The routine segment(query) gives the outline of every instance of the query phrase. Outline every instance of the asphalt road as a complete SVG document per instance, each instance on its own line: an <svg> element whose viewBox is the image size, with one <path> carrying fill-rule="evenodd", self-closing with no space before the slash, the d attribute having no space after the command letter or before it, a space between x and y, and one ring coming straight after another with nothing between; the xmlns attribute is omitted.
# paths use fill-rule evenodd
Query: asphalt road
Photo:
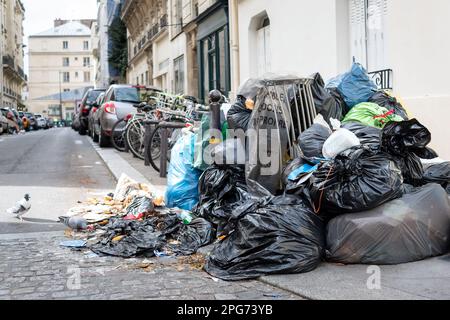
<svg viewBox="0 0 450 320"><path fill-rule="evenodd" d="M56 222L67 210L88 197L100 196L114 188L115 184L114 179L85 136L81 136L69 128L61 128L44 131L32 132L24 135L10 136L0 136L0 234L11 233L24 233L63 230L62 226ZM25 193L30 193L32 200L32 208L25 218L25 222L21 223L14 216L10 216L4 212L23 197Z"/></svg>

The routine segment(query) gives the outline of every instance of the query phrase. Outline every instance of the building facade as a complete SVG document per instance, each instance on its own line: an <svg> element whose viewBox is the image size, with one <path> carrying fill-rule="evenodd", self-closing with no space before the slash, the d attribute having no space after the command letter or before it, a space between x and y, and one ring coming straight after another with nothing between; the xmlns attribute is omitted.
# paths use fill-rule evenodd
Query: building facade
<svg viewBox="0 0 450 320"><path fill-rule="evenodd" d="M127 79L129 83L134 84L153 85L175 94L185 94L198 97L203 101L211 89L219 89L226 95L230 90L230 68L228 14L228 1L224 0L147 0L141 1L127 0L122 11L122 18L128 29L129 62Z"/></svg>
<svg viewBox="0 0 450 320"><path fill-rule="evenodd" d="M298 0L284 0L281 7L279 1L265 0L230 0L232 91L236 91L239 85L248 78L260 76L266 72L285 73L294 73L306 76L319 71L326 80L349 69L353 60L360 62L373 74L376 80L383 78L386 82L385 86L393 89L394 93L401 97L411 116L416 117L429 128L433 136L432 145L443 158L450 158L449 129L446 121L450 116L450 88L446 83L445 79L450 70L450 63L447 57L450 47L450 0L434 0L430 3L419 0L325 0L318 1Z"/></svg>
<svg viewBox="0 0 450 320"><path fill-rule="evenodd" d="M91 38L91 28L93 21L71 21L60 24L60 20L55 20L55 28L30 36L29 41L29 108L31 112L36 112L45 114L56 119L70 120L74 110L87 88L92 87L94 83L94 71Z"/></svg>
<svg viewBox="0 0 450 320"><path fill-rule="evenodd" d="M25 11L24 7L20 0L2 0L0 3L0 18L1 22L0 43L0 56L2 60L2 64L0 68L0 106L21 110L25 110L25 105L23 104L22 91L23 87L26 85L27 77L24 72L24 66L23 23Z"/></svg>
<svg viewBox="0 0 450 320"><path fill-rule="evenodd" d="M92 43L94 49L93 54L96 61L95 76L95 85L99 88L106 88L113 82L117 83L122 82L120 72L109 63L109 57L112 46L112 42L110 37L108 31L115 19L120 16L121 10L125 0L98 0L98 10L97 23L92 33L95 38Z"/></svg>

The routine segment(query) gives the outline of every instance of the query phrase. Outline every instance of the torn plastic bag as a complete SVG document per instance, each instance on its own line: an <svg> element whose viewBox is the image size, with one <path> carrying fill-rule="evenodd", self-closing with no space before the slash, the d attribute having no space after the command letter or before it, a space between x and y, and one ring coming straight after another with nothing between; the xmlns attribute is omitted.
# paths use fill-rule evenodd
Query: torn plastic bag
<svg viewBox="0 0 450 320"><path fill-rule="evenodd" d="M423 177L425 183L439 183L450 195L450 162L445 162L443 163L426 165L424 169L425 169Z"/></svg>
<svg viewBox="0 0 450 320"><path fill-rule="evenodd" d="M378 148L380 144L380 140L381 130L377 128L371 126L367 126L360 123L354 122L350 122L343 125L342 128L349 130L355 134L363 145L372 145L377 148Z"/></svg>
<svg viewBox="0 0 450 320"><path fill-rule="evenodd" d="M309 158L323 158L322 149L325 142L330 136L332 134L332 130L328 124L324 119L322 115L319 115L315 120L313 125L302 133L299 138L299 146L303 153L304 157Z"/></svg>
<svg viewBox="0 0 450 320"><path fill-rule="evenodd" d="M285 185L285 194L295 194L302 195L303 190L307 185L308 180L312 176L313 172L318 169L318 165L310 164L305 160L301 158L297 158L289 163L286 167L283 173L283 181Z"/></svg>
<svg viewBox="0 0 450 320"><path fill-rule="evenodd" d="M185 131L180 139L175 144L171 152L171 159L168 174L166 197L166 207L173 208L177 207L189 211L198 203L199 196L198 191L198 182L201 172L193 167L192 165L194 158L194 148L196 137L191 131Z"/></svg>
<svg viewBox="0 0 450 320"><path fill-rule="evenodd" d="M314 206L321 215L331 217L341 214L365 211L402 196L403 177L400 170L395 163L390 159L389 155L371 150L367 145L355 148L349 149L341 153L333 160L323 163L319 168L312 176L310 182L310 187L311 197L314 202Z"/></svg>
<svg viewBox="0 0 450 320"><path fill-rule="evenodd" d="M202 217L211 222L217 227L217 232L220 234L222 230L227 223L235 208L250 198L245 179L245 171L243 167L237 166L223 166L213 165L203 172L199 180L198 191L200 195L200 199L198 205L193 209L193 213L200 217Z"/></svg>
<svg viewBox="0 0 450 320"><path fill-rule="evenodd" d="M132 201L127 207L126 209L126 213L133 216L137 218L142 217L154 211L154 208L153 199L152 199L148 197L145 196L141 197L135 197Z"/></svg>
<svg viewBox="0 0 450 320"><path fill-rule="evenodd" d="M392 155L399 166L405 179L405 182L416 186L420 186L423 175L423 166L418 156L413 151L418 148L425 148L431 141L431 134L427 128L421 124L415 119L389 124L382 130L381 141L382 150Z"/></svg>
<svg viewBox="0 0 450 320"><path fill-rule="evenodd" d="M327 139L323 145L322 153L324 157L328 159L332 159L342 152L346 150L360 145L360 141L356 135L352 132L344 128L341 128L336 131Z"/></svg>
<svg viewBox="0 0 450 320"><path fill-rule="evenodd" d="M309 272L316 268L321 261L324 253L325 239L324 231L325 226L323 220L312 211L301 198L294 196L283 196L281 197L271 197L247 202L235 210L229 228L230 232L227 238L216 244L206 262L205 269L210 275L226 280L238 280L256 278L263 275L272 274Z"/></svg>
<svg viewBox="0 0 450 320"><path fill-rule="evenodd" d="M365 103L361 103L353 107L345 117L341 124L344 124L354 122L360 123L365 125L374 127L378 128L382 128L388 123L393 121L400 122L404 119L394 114L393 111L389 111L389 110L376 104L367 102Z"/></svg>
<svg viewBox="0 0 450 320"><path fill-rule="evenodd" d="M367 101L370 102L376 103L376 104L389 110L394 110L394 113L399 116L404 120L409 120L408 114L407 112L401 104L395 97L390 95L386 92L382 91L378 91Z"/></svg>
<svg viewBox="0 0 450 320"><path fill-rule="evenodd" d="M228 112L227 119L228 125L230 129L241 129L245 132L247 131L252 112L252 110L248 109L245 104L246 100L246 97L239 95L236 101L233 105Z"/></svg>
<svg viewBox="0 0 450 320"><path fill-rule="evenodd" d="M139 183L129 177L125 174L122 174L119 179L114 192L114 197L112 198L116 201L124 201L131 192L138 190L140 190L140 186Z"/></svg>
<svg viewBox="0 0 450 320"><path fill-rule="evenodd" d="M128 258L145 254L149 256L153 256L155 250L161 249L164 246L166 238L164 234L156 229L157 218L148 219L142 222L140 221L133 221L113 218L105 228L107 231L102 240L90 247L92 251L98 254L103 254Z"/></svg>
<svg viewBox="0 0 450 320"><path fill-rule="evenodd" d="M168 244L166 247L170 251L178 255L190 255L196 253L198 249L211 243L215 240L215 230L210 222L202 218L195 218L190 224L181 226L179 231L173 238L177 243Z"/></svg>
<svg viewBox="0 0 450 320"><path fill-rule="evenodd" d="M325 89L325 84L320 74L317 73L312 76L313 80L311 88L317 113L322 115L327 122L332 118L342 120L344 116L347 111L347 107L345 103L341 97L335 94L334 95Z"/></svg>
<svg viewBox="0 0 450 320"><path fill-rule="evenodd" d="M438 184L431 184L415 189L412 193L406 194L401 198L387 203L372 210L355 214L349 214L337 217L328 223L327 234L327 259L333 262L349 264L397 264L411 262L447 253L450 245L450 202L444 190Z"/></svg>
<svg viewBox="0 0 450 320"><path fill-rule="evenodd" d="M377 89L377 87L374 82L370 79L368 74L362 65L358 63L354 63L350 71L331 80L327 86L327 88L337 88L339 92L343 97L346 104L351 108L358 104L363 102L367 102Z"/></svg>

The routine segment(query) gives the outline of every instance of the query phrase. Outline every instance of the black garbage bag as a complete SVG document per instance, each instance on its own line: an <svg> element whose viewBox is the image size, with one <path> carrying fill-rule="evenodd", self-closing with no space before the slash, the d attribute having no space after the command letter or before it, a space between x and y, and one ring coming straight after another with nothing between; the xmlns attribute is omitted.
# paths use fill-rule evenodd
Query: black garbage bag
<svg viewBox="0 0 450 320"><path fill-rule="evenodd" d="M126 220L118 218L111 219L105 228L106 232L98 242L89 248L94 252L100 254L129 258L139 256L153 257L156 251L166 252L167 254L182 255L190 255L196 252L201 247L210 244L215 238L215 230L209 222L201 218L195 218L190 224L186 225L182 223L176 212L170 211L162 215L151 217L143 221L135 220Z"/></svg>
<svg viewBox="0 0 450 320"><path fill-rule="evenodd" d="M321 164L318 170L311 176L309 188L315 209L322 215L326 217L333 217L341 214L365 211L402 196L403 177L400 170L387 154L375 151L364 145L362 146L349 149L341 153L333 160Z"/></svg>
<svg viewBox="0 0 450 320"><path fill-rule="evenodd" d="M312 83L311 88L317 113L322 114L324 118L328 123L331 118L339 120L343 119L346 113L345 109L347 109L343 100L339 93L336 91L332 94L327 90L325 88L325 84L323 79L319 73L317 73L312 76L314 80Z"/></svg>
<svg viewBox="0 0 450 320"><path fill-rule="evenodd" d="M342 127L352 132L357 136L360 141L362 145L371 145L375 147L373 148L377 148L380 146L380 142L381 130L378 128L370 126L367 126L363 124L354 122L343 124Z"/></svg>
<svg viewBox="0 0 450 320"><path fill-rule="evenodd" d="M211 243L215 240L215 230L211 223L202 218L195 218L190 224L186 225L180 225L180 229L177 233L172 235L172 238L177 241L177 244L169 244L165 247L170 251L178 255L190 255L196 253L198 249Z"/></svg>
<svg viewBox="0 0 450 320"><path fill-rule="evenodd" d="M223 166L213 165L206 170L199 179L199 189L200 199L198 205L193 209L193 213L200 217L202 217L211 222L217 229L219 235L223 228L227 223L235 208L245 201L250 198L246 185L245 174L245 168L238 166Z"/></svg>
<svg viewBox="0 0 450 320"><path fill-rule="evenodd" d="M439 157L438 153L436 151L429 147L424 147L426 148L412 148L412 152L417 155L420 159L427 159L429 160L434 159Z"/></svg>
<svg viewBox="0 0 450 320"><path fill-rule="evenodd" d="M415 119L412 120L400 122L392 122L386 125L382 131L381 138L381 144L382 150L392 155L392 157L400 168L404 177L404 181L415 186L419 186L423 177L423 166L419 158L413 151L425 147L431 142L431 134L428 129Z"/></svg>
<svg viewBox="0 0 450 320"><path fill-rule="evenodd" d="M254 201L250 200L235 210L229 228L232 232L222 241L216 245L207 260L205 270L213 276L226 280L236 280L249 279L269 274L292 273L299 273L312 271L320 263L324 253L325 237L324 232L325 226L323 220L311 210L300 197L292 196L283 196L279 197L267 197Z"/></svg>
<svg viewBox="0 0 450 320"><path fill-rule="evenodd" d="M110 220L109 224L105 227L107 231L102 240L90 247L91 250L96 253L121 257L128 258L140 255L144 255L153 256L155 250L159 250L165 245L166 237L162 232L157 230L156 226L157 222L156 218L147 219L143 222L133 220L133 221L114 218ZM117 238L123 236L122 240Z"/></svg>
<svg viewBox="0 0 450 320"><path fill-rule="evenodd" d="M425 166L425 169L423 177L424 183L439 183L450 195L450 162L444 162L437 164L433 164Z"/></svg>
<svg viewBox="0 0 450 320"><path fill-rule="evenodd" d="M368 103L369 102L375 103L382 107L384 107L389 110L394 110L395 114L401 117L405 120L409 120L409 118L407 113L403 106L399 103L395 97L391 96L390 95L383 91L378 91L369 99Z"/></svg>
<svg viewBox="0 0 450 320"><path fill-rule="evenodd" d="M227 117L228 127L235 130L240 129L247 131L250 120L253 111L245 107L246 98L242 95L238 95L235 104L228 110Z"/></svg>
<svg viewBox="0 0 450 320"><path fill-rule="evenodd" d="M323 158L322 150L325 142L331 135L330 129L321 124L315 123L310 128L306 130L300 135L299 140L299 144L301 151L302 149L303 155L307 158Z"/></svg>
<svg viewBox="0 0 450 320"><path fill-rule="evenodd" d="M330 221L327 228L327 257L329 261L348 264L397 264L411 262L447 253L450 245L450 202L444 190L437 184L429 184L411 192L398 199L387 203L372 210L355 214L342 215Z"/></svg>

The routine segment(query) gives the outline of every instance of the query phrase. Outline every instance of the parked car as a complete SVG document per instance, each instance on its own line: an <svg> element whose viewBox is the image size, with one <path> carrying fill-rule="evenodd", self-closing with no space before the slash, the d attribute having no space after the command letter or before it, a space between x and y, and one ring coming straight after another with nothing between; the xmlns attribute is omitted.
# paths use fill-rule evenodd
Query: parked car
<svg viewBox="0 0 450 320"><path fill-rule="evenodd" d="M93 128L93 139L98 142L101 147L109 146L111 138L112 129L116 122L129 114L133 114L137 112L135 106L142 102L143 96L151 92L160 91L160 90L153 87L126 85L112 85L105 94L105 97L103 103L94 115Z"/></svg>
<svg viewBox="0 0 450 320"><path fill-rule="evenodd" d="M78 127L78 131L80 135L84 135L88 132L89 128L89 124L88 119L90 111L100 94L105 92L105 89L89 89L85 94L75 115L74 122L76 122L76 126Z"/></svg>
<svg viewBox="0 0 450 320"><path fill-rule="evenodd" d="M29 112L25 112L24 115L29 119L30 123L30 129L37 130L38 130L38 127L37 122L33 114Z"/></svg>
<svg viewBox="0 0 450 320"><path fill-rule="evenodd" d="M0 134L7 133L8 131L8 122L7 118L3 115L3 112L0 112Z"/></svg>
<svg viewBox="0 0 450 320"><path fill-rule="evenodd" d="M46 129L47 127L47 122L45 118L40 114L36 114L34 115L37 123L38 129Z"/></svg>
<svg viewBox="0 0 450 320"><path fill-rule="evenodd" d="M94 140L94 130L93 128L95 115L99 108L99 107L103 105L105 97L106 92L102 92L98 97L96 101L94 106L91 109L88 118L88 123L89 133L92 139ZM96 141L94 142L99 142L97 141Z"/></svg>
<svg viewBox="0 0 450 320"><path fill-rule="evenodd" d="M7 124L8 124L7 128L7 132L11 134L20 132L20 128L17 122L17 120L13 112L8 108L1 108L1 111L3 115L7 120Z"/></svg>
<svg viewBox="0 0 450 320"><path fill-rule="evenodd" d="M22 116L21 118L18 111L14 109L10 109L10 111L14 114L15 120L16 124L17 123L19 127L19 131L25 130L24 129L24 125L22 120Z"/></svg>
<svg viewBox="0 0 450 320"><path fill-rule="evenodd" d="M47 126L49 129L54 127L55 125L53 119L49 118L45 119L47 120Z"/></svg>

